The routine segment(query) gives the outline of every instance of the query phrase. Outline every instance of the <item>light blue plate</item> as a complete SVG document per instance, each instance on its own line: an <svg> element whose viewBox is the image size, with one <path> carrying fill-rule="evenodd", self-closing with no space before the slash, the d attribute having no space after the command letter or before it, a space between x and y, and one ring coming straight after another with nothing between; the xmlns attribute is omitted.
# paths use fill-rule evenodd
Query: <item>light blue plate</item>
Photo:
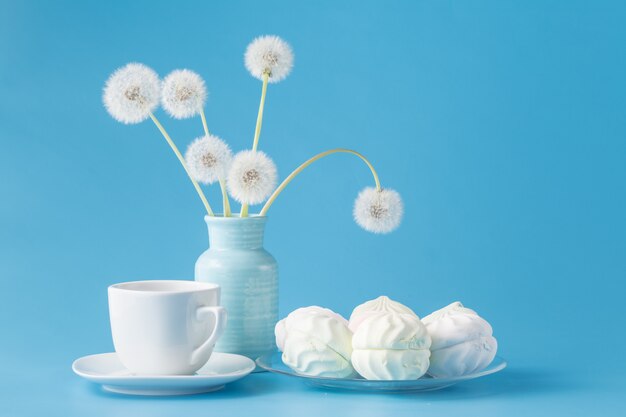
<svg viewBox="0 0 626 417"><path fill-rule="evenodd" d="M457 377L449 378L434 378L427 375L417 380L368 380L361 378L341 378L315 377L299 374L294 371L283 363L280 351L260 357L256 361L257 365L268 371L297 378L311 385L326 388L365 391L387 392L391 393L398 392L407 392L430 391L441 389L461 382L481 377L495 373L505 368L507 364L505 360L500 357L496 357L488 367L478 372Z"/></svg>

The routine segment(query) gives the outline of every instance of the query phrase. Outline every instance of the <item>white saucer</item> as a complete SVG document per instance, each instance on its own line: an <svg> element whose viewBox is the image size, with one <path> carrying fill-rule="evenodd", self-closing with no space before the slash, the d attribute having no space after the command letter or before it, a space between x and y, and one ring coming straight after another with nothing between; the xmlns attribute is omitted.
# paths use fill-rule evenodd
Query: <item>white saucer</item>
<svg viewBox="0 0 626 417"><path fill-rule="evenodd" d="M207 363L193 375L167 375L159 376L133 375L122 365L115 353L106 353L86 356L78 359L72 364L73 371L78 375L88 380L102 385L105 390L117 393L136 395L159 395L163 396L196 394L219 390L226 384L244 377L255 369L255 363L250 359L240 355L214 352Z"/></svg>

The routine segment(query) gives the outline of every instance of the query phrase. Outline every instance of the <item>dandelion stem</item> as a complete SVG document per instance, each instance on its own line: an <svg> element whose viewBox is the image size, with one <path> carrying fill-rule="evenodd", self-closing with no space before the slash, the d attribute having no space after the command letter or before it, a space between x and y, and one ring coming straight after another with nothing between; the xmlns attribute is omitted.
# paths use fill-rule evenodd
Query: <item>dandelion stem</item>
<svg viewBox="0 0 626 417"><path fill-rule="evenodd" d="M230 204L225 182L220 178L219 180L222 194L223 202L223 212L225 217L230 217L231 213ZM200 114L205 134L207 137L210 135L207 124L205 115L203 109L200 109Z"/></svg>
<svg viewBox="0 0 626 417"><path fill-rule="evenodd" d="M221 188L223 199L223 205L224 217L231 217L231 210L225 181L221 178L219 178L219 183Z"/></svg>
<svg viewBox="0 0 626 417"><path fill-rule="evenodd" d="M165 129L154 115L150 112L150 117L160 131L179 160L194 186L206 209L209 216L215 216L205 196L197 182L193 178L189 172L184 159L180 152Z"/></svg>
<svg viewBox="0 0 626 417"><path fill-rule="evenodd" d="M265 100L266 96L268 82L270 74L266 70L263 74L263 78L262 91L258 113L254 137L252 150L256 151L258 147L258 143L261 131ZM248 217L248 203L243 203L241 211L241 217Z"/></svg>
<svg viewBox="0 0 626 417"><path fill-rule="evenodd" d="M205 114L203 109L201 109L200 112L200 114L204 130L206 136L209 136L209 132L206 120Z"/></svg>
<svg viewBox="0 0 626 417"><path fill-rule="evenodd" d="M309 159L294 170L277 188L269 198L258 215L264 216L278 196L292 180L306 168L314 162L322 158L335 153L347 153L355 155L365 162L373 175L377 190L380 191L381 187L378 176L372 164L361 154L355 151L341 148L337 148L320 153Z"/></svg>
<svg viewBox="0 0 626 417"><path fill-rule="evenodd" d="M262 122L264 109L264 105L266 96L269 74L268 72L264 72L263 77L262 92L260 102L257 119L252 150L256 151L258 147L258 143L262 126Z"/></svg>

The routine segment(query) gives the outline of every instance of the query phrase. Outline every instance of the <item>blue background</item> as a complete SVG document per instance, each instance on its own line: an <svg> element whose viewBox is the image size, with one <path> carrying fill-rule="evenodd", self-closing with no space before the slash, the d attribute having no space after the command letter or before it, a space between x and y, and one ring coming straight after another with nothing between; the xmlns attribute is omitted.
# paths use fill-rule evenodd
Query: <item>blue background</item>
<svg viewBox="0 0 626 417"><path fill-rule="evenodd" d="M454 415L620 415L625 409L623 305L626 286L626 5L618 1L498 1L206 2L0 2L0 370L0 414L5 415L243 415ZM334 147L355 148L371 158L384 185L400 191L407 211L400 230L385 236L368 234L353 223L350 210L358 190L373 183L366 167L354 157L336 154L312 166L287 189L271 209L265 246L279 260L281 316L302 305L319 304L347 315L355 305L383 293L411 306L420 316L459 299L491 321L509 368L500 374L431 394L388 396L319 391L274 375L253 375L217 393L185 398L141 399L109 395L72 374L69 365L78 356L112 350L105 287L116 282L141 279L192 279L194 260L208 246L202 205L174 156L151 122L125 127L108 116L101 103L101 88L112 70L130 61L144 62L163 76L175 68L191 68L205 77L210 93L206 109L210 129L238 150L251 147L261 83L247 74L241 59L247 43L260 34L278 34L291 43L297 59L291 77L269 88L260 147L274 158L283 177L312 154ZM181 149L202 132L199 119L175 121L157 112ZM211 189L209 198L219 207L219 190Z"/></svg>

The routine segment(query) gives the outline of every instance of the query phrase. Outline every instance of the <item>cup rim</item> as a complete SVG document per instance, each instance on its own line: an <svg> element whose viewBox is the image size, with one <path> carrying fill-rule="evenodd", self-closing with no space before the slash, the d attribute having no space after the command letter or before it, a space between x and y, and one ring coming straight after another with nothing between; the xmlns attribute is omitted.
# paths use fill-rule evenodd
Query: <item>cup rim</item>
<svg viewBox="0 0 626 417"><path fill-rule="evenodd" d="M191 280L138 280L113 284L108 287L109 291L113 290L136 294L147 294L154 295L161 294L165 295L172 294L185 294L203 291L215 290L220 288L219 284L202 282ZM160 285L168 288L160 289L156 288L150 289L150 286L156 287ZM137 287L145 286L149 288L137 288Z"/></svg>

